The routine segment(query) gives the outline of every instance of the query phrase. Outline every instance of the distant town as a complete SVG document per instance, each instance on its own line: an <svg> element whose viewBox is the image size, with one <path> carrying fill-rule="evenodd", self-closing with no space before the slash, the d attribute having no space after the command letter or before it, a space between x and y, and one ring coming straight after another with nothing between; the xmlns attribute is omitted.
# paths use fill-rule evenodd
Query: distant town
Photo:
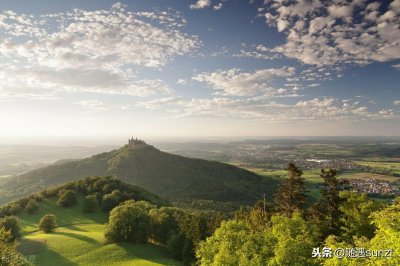
<svg viewBox="0 0 400 266"><path fill-rule="evenodd" d="M367 193L371 195L377 195L398 196L400 195L400 191L399 186L389 182L389 181L384 180L380 180L368 178L364 178L366 179L348 179L350 187L351 190L359 193Z"/></svg>

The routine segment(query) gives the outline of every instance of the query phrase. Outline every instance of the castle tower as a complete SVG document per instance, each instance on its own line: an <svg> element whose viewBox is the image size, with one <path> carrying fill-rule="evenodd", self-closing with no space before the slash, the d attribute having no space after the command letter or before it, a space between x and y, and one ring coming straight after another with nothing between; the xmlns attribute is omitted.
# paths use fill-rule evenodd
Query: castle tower
<svg viewBox="0 0 400 266"><path fill-rule="evenodd" d="M134 139L133 137L128 140L128 146L132 149L136 150L137 149L143 148L148 146L148 144L143 140L136 138Z"/></svg>

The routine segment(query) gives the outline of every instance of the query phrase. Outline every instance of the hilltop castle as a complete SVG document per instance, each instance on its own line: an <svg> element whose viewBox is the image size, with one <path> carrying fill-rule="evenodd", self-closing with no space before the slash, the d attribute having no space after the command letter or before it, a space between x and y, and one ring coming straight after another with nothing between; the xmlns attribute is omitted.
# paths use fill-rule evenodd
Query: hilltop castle
<svg viewBox="0 0 400 266"><path fill-rule="evenodd" d="M148 146L148 144L143 140L141 140L136 138L134 139L133 137L128 140L128 146L132 149L138 149L143 148Z"/></svg>

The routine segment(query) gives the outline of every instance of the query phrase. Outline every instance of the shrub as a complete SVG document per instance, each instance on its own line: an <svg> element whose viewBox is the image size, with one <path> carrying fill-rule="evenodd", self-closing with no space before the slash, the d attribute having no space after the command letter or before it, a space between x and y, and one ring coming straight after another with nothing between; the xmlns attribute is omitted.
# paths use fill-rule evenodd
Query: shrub
<svg viewBox="0 0 400 266"><path fill-rule="evenodd" d="M151 218L152 224L152 239L153 239L163 244L167 244L167 242L172 235L179 231L179 227L177 219L178 214L182 211L176 208L166 207L162 207L164 208L150 210L149 214Z"/></svg>
<svg viewBox="0 0 400 266"><path fill-rule="evenodd" d="M151 220L148 211L154 206L144 201L136 202L131 200L125 202L111 211L109 221L107 225L105 235L106 239L110 242L115 242L126 241L134 243L145 243L150 235L151 229Z"/></svg>
<svg viewBox="0 0 400 266"><path fill-rule="evenodd" d="M18 203L12 203L8 205L8 214L11 215L16 215L21 212L22 208L21 207Z"/></svg>
<svg viewBox="0 0 400 266"><path fill-rule="evenodd" d="M56 220L56 216L51 214L45 214L41 219L39 225L39 230L43 231L45 233L50 233L54 231L54 230L57 226Z"/></svg>
<svg viewBox="0 0 400 266"><path fill-rule="evenodd" d="M86 196L83 203L83 211L87 213L90 213L95 211L97 206L98 200L96 195L88 195L90 196Z"/></svg>
<svg viewBox="0 0 400 266"><path fill-rule="evenodd" d="M62 190L64 191L60 191L59 194L58 205L62 207L69 207L75 205L77 201L77 196L75 191L71 190Z"/></svg>
<svg viewBox="0 0 400 266"><path fill-rule="evenodd" d="M12 236L11 233L3 228L0 228L0 265L3 266L16 266L29 265L21 254L17 252L17 242L12 240Z"/></svg>
<svg viewBox="0 0 400 266"><path fill-rule="evenodd" d="M118 190L114 190L111 194L107 194L103 196L101 206L103 211L109 211L115 207L120 203L121 197L122 196L120 191Z"/></svg>
<svg viewBox="0 0 400 266"><path fill-rule="evenodd" d="M179 234L175 234L171 235L171 236L167 242L167 243L166 247L169 253L172 257L173 258L177 260L182 260L182 252L185 244L185 240L184 236L180 233Z"/></svg>
<svg viewBox="0 0 400 266"><path fill-rule="evenodd" d="M1 219L0 220L0 228L4 228L5 230L10 232L11 236L11 240L14 240L20 237L21 236L19 222L18 218L15 216L7 216Z"/></svg>
<svg viewBox="0 0 400 266"><path fill-rule="evenodd" d="M109 194L113 192L113 191L118 189L119 188L118 184L114 183L108 183L110 184L105 184L103 188L103 192L106 194Z"/></svg>
<svg viewBox="0 0 400 266"><path fill-rule="evenodd" d="M32 214L36 212L39 209L37 201L35 199L31 199L27 204L25 208L28 214Z"/></svg>

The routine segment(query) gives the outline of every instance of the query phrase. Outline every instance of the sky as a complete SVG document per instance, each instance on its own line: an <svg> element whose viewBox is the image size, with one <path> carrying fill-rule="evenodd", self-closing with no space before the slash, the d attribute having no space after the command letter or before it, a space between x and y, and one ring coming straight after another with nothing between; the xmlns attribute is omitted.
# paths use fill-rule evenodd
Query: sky
<svg viewBox="0 0 400 266"><path fill-rule="evenodd" d="M322 1L252 0L184 0L76 1L37 0L33 1L5 0L0 2L0 142L14 138L50 138L59 137L110 138L143 137L272 136L400 136L400 0L389 1L341 0Z"/></svg>

